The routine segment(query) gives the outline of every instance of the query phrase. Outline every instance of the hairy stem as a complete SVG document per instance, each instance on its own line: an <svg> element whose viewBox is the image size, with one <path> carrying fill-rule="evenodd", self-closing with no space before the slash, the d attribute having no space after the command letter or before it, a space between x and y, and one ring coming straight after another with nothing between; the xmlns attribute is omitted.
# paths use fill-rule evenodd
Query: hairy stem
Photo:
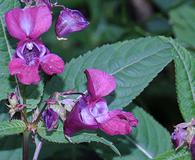
<svg viewBox="0 0 195 160"><path fill-rule="evenodd" d="M36 146L35 152L33 158L33 160L38 160L38 157L42 147L43 143L41 140Z"/></svg>
<svg viewBox="0 0 195 160"><path fill-rule="evenodd" d="M29 158L29 140L30 132L26 131L23 133L23 160L28 160Z"/></svg>

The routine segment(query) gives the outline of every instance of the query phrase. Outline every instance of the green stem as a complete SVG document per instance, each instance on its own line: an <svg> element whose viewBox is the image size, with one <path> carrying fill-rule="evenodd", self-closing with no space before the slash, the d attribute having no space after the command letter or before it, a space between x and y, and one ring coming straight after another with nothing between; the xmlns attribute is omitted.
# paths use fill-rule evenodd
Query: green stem
<svg viewBox="0 0 195 160"><path fill-rule="evenodd" d="M30 132L26 131L23 133L23 160L28 160L29 158L29 140Z"/></svg>

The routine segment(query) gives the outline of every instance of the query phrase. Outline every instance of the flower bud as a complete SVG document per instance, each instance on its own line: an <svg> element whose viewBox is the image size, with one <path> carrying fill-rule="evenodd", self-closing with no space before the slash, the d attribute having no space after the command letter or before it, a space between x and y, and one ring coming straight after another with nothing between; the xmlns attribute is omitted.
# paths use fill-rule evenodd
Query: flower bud
<svg viewBox="0 0 195 160"><path fill-rule="evenodd" d="M18 103L18 98L15 92L12 92L12 93L8 95L8 101L11 106L16 106Z"/></svg>
<svg viewBox="0 0 195 160"><path fill-rule="evenodd" d="M185 123L181 123L176 126L174 132L172 134L172 141L176 148L178 148L182 146L183 145L189 148L191 152L192 156L192 160L195 160L195 120L193 119L192 118L191 122Z"/></svg>
<svg viewBox="0 0 195 160"><path fill-rule="evenodd" d="M19 112L24 109L25 105L21 104L19 104L19 100L18 97L14 91L13 94L12 92L9 96L8 94L8 99L9 105L6 106L8 106L10 110L9 111L10 117L12 118L15 113L18 112Z"/></svg>
<svg viewBox="0 0 195 160"><path fill-rule="evenodd" d="M190 148L192 156L192 160L195 160L195 137L194 135L190 145Z"/></svg>
<svg viewBox="0 0 195 160"><path fill-rule="evenodd" d="M42 114L42 117L46 127L48 131L52 131L55 127L56 128L58 124L58 120L59 116L58 115L52 108L50 108L46 109Z"/></svg>
<svg viewBox="0 0 195 160"><path fill-rule="evenodd" d="M186 129L180 128L176 128L172 134L171 137L171 139L175 147L178 148L184 144L185 142L186 137L187 133Z"/></svg>
<svg viewBox="0 0 195 160"><path fill-rule="evenodd" d="M57 37L61 38L73 32L81 31L82 30L86 28L89 24L89 23L82 14L82 13L76 10L73 10L66 8L61 11L56 24L55 29Z"/></svg>

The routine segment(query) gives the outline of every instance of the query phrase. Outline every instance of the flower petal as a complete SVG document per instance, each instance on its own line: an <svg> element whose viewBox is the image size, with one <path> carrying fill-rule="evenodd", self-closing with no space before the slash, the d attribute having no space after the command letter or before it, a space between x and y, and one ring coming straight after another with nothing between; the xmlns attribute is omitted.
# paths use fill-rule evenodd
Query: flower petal
<svg viewBox="0 0 195 160"><path fill-rule="evenodd" d="M18 18L22 17L23 13L22 15L23 12L20 10L22 9L16 8L11 10L5 14L5 21L9 34L17 39L21 40L26 38L26 34L24 30L22 28L20 23L20 19Z"/></svg>
<svg viewBox="0 0 195 160"><path fill-rule="evenodd" d="M138 122L136 118L131 113L122 111L120 110L112 110L114 111L110 111L109 114L111 118L108 120L104 122L99 124L99 128L106 133L110 135L125 135L131 133L132 129L132 126L137 126Z"/></svg>
<svg viewBox="0 0 195 160"><path fill-rule="evenodd" d="M11 10L5 14L5 20L8 31L10 34L12 36L20 40L24 40L28 38L36 39L37 38L43 33L47 31L50 27L52 22L52 16L50 11L47 6L41 6L37 7L33 7L21 9L17 8Z"/></svg>
<svg viewBox="0 0 195 160"><path fill-rule="evenodd" d="M58 56L54 54L48 54L44 56L41 59L41 67L45 73L49 74L47 75L59 74L63 72L64 70L64 63L62 59Z"/></svg>
<svg viewBox="0 0 195 160"><path fill-rule="evenodd" d="M61 11L59 16L57 20L56 27L55 26L56 35L61 38L73 32L81 31L82 30L86 28L89 24L89 23L80 12L76 10L73 10L66 8L65 9Z"/></svg>
<svg viewBox="0 0 195 160"><path fill-rule="evenodd" d="M113 118L105 122L100 124L99 127L102 131L109 135L125 135L131 133L132 129L132 128L128 123L127 121L123 121L118 118Z"/></svg>
<svg viewBox="0 0 195 160"><path fill-rule="evenodd" d="M86 129L93 130L98 128L98 127L97 123L86 124L83 120L81 116L81 111L86 108L87 108L87 106L86 102L84 98L81 98L77 103L69 114L67 118L64 123L64 134L70 136L71 136L76 132L78 132L84 129ZM82 115L90 116L87 114L91 114L86 112L87 113Z"/></svg>
<svg viewBox="0 0 195 160"><path fill-rule="evenodd" d="M35 20L34 27L31 33L30 37L35 39L35 38L39 37L42 33L44 33L48 31L52 23L52 17L51 12L47 6L38 6L40 7L35 7L35 8L31 10L31 14Z"/></svg>
<svg viewBox="0 0 195 160"><path fill-rule="evenodd" d="M190 145L190 148L192 156L192 160L195 160L195 135L192 139L192 141Z"/></svg>
<svg viewBox="0 0 195 160"><path fill-rule="evenodd" d="M38 67L39 67L38 63L36 63L32 65L26 65L25 61L19 58L14 58L9 62L9 66L8 66L10 74L12 75L16 75L19 80L22 84L30 85L31 84L38 84L40 80L40 77L38 71Z"/></svg>
<svg viewBox="0 0 195 160"><path fill-rule="evenodd" d="M95 102L94 106L89 108L89 107L87 108L91 111L90 112L98 123L101 123L109 119L110 118L109 113L108 107L106 101L103 99L99 100L96 104Z"/></svg>
<svg viewBox="0 0 195 160"><path fill-rule="evenodd" d="M116 88L116 84L115 79L114 77L100 70L96 69L88 69L84 71L87 77L87 85L88 91L92 99L97 99L106 96L110 93Z"/></svg>

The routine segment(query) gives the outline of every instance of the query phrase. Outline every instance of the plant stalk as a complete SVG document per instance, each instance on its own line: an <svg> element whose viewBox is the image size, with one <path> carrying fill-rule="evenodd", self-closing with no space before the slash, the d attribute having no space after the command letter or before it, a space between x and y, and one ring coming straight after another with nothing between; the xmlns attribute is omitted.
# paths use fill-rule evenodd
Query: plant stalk
<svg viewBox="0 0 195 160"><path fill-rule="evenodd" d="M40 153L43 143L41 140L36 146L36 148L33 158L33 160L38 160L38 157Z"/></svg>
<svg viewBox="0 0 195 160"><path fill-rule="evenodd" d="M23 160L28 160L29 158L29 140L30 132L26 131L23 133Z"/></svg>

